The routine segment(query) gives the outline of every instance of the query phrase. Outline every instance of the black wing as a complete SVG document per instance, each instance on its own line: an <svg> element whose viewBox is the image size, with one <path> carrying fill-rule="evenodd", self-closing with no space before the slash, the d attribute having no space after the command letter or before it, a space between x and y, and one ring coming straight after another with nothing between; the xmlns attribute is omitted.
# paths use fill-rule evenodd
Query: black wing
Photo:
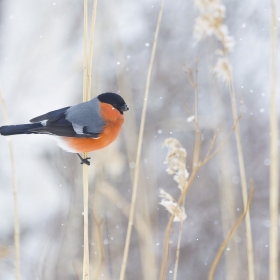
<svg viewBox="0 0 280 280"><path fill-rule="evenodd" d="M66 111L70 108L70 106L49 112L43 115L41 115L30 120L30 122L34 123L35 122L40 122L45 120L50 121L54 121L59 119L64 116L65 116Z"/></svg>
<svg viewBox="0 0 280 280"><path fill-rule="evenodd" d="M32 122L32 123L46 121L45 125L41 127L30 129L29 131L33 133L44 134L49 134L59 136L69 137L86 138L97 138L99 137L99 133L91 133L86 131L82 134L77 134L73 128L73 127L72 123L67 120L66 121L65 115L66 117L66 111L71 107L66 107L61 109L49 112L43 115L34 118L29 121Z"/></svg>

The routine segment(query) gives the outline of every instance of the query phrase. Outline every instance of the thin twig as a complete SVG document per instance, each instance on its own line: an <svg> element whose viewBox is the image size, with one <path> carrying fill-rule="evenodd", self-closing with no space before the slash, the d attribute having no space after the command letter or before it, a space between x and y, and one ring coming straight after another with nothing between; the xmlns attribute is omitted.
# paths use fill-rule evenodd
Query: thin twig
<svg viewBox="0 0 280 280"><path fill-rule="evenodd" d="M246 215L249 210L253 196L254 190L254 188L252 184L248 200L245 208L244 211L233 227L225 240L221 245L217 253L209 272L208 276L208 280L212 280L214 275L215 270L218 264L222 254L225 248L229 242L233 235L235 231L236 231L240 224L242 222Z"/></svg>
<svg viewBox="0 0 280 280"><path fill-rule="evenodd" d="M88 37L88 9L87 11L88 5L88 0L84 0L84 50L83 69L83 101L87 101L87 91L88 93L87 87L88 83L87 83L88 65L87 53Z"/></svg>
<svg viewBox="0 0 280 280"><path fill-rule="evenodd" d="M100 256L99 259L99 263L96 270L95 274L94 279L98 280L100 277L105 260L105 252L103 244L101 229L101 226L103 222L103 220L98 219L97 215L95 213L94 208L94 204L93 197L91 197L92 211L93 216L96 227L96 234L97 238L98 250Z"/></svg>
<svg viewBox="0 0 280 280"><path fill-rule="evenodd" d="M84 164L83 167L83 186L84 206L84 246L83 265L83 280L89 280L89 249L88 230L88 165ZM87 153L84 153L85 158L87 155Z"/></svg>
<svg viewBox="0 0 280 280"><path fill-rule="evenodd" d="M142 262L144 263L145 260L150 258L150 255L154 253L153 250L153 246L154 246L153 242L151 238L148 238L151 236L149 227L141 215L135 211L135 230L138 235L138 238L140 242L140 250L142 250ZM116 188L114 188L108 184L105 185L101 188L98 189L98 193L99 192L105 197L113 203L117 205L117 204L121 204L122 205L121 209L120 209L125 216L129 217L130 211L129 207L130 207L129 203L126 200L118 191ZM146 269L150 269L152 268L146 267ZM147 272L143 271L144 275ZM150 264L154 266L154 263Z"/></svg>
<svg viewBox="0 0 280 280"><path fill-rule="evenodd" d="M207 153L205 157L205 159L208 158L208 157L213 149L214 146L216 141L217 135L215 132L211 140Z"/></svg>
<svg viewBox="0 0 280 280"><path fill-rule="evenodd" d="M192 69L188 67L186 73L191 84L194 90L195 98L195 104L194 108L195 112L195 123L194 121L196 131L195 134L195 143L193 159L193 169L190 177L186 187L182 190L181 195L177 202L178 206L185 201L185 196L193 181L199 168L199 160L200 154L201 140L200 136L201 134L198 125L198 105L196 102L198 101L197 96L198 98L197 79L197 74L198 72L196 67L196 75L193 79ZM173 221L175 214L174 212L169 219L168 225L167 225L165 233L164 246L162 262L160 276L160 280L166 279L167 263L168 265L169 247L170 234L172 227ZM179 254L178 246L177 248L177 252ZM176 255L176 263L177 261L177 254ZM178 254L178 259L180 258ZM197 63L196 66L197 68ZM176 264L175 267L176 269ZM176 273L177 275L177 270Z"/></svg>
<svg viewBox="0 0 280 280"><path fill-rule="evenodd" d="M16 177L16 171L15 166L14 153L12 140L9 136L8 138L8 142L10 157L12 176L12 186L14 205L14 232L15 254L15 272L16 280L20 280L20 224L19 220L18 201L18 195ZM5 123L7 126L9 123L8 116L5 104L5 102L2 96L2 92L0 90L0 101L4 117Z"/></svg>
<svg viewBox="0 0 280 280"><path fill-rule="evenodd" d="M235 123L225 139L224 139L216 149L215 151L210 154L209 153L208 151L207 154L204 160L202 162L198 163L202 166L204 165L212 159L220 150L227 142L235 129L238 121L239 121L241 117L240 116L237 120L237 122ZM210 149L211 147L211 143L209 148Z"/></svg>
<svg viewBox="0 0 280 280"><path fill-rule="evenodd" d="M163 256L162 260L160 276L160 280L164 280L166 277L166 272L168 259L169 253L169 245L170 235L173 223L174 217L175 217L175 213L173 213L169 218L169 219L165 232L164 245ZM181 194L180 197L177 202L178 206L181 205L182 201L183 201L186 194L194 180L196 176L197 172L199 168L198 166L194 166L188 182L186 187Z"/></svg>
<svg viewBox="0 0 280 280"><path fill-rule="evenodd" d="M83 165L83 187L84 209L84 241L83 264L83 280L88 280L90 279L89 270L89 251L88 228L88 165L84 164ZM88 34L88 18L87 16L88 12L87 7L88 9L88 1L84 0L84 59L83 66L84 64L83 79L83 102L87 101L88 83L87 75L88 73L88 58L87 54ZM84 158L87 158L87 153L84 153Z"/></svg>
<svg viewBox="0 0 280 280"><path fill-rule="evenodd" d="M184 200L187 193L194 180L196 177L197 172L200 167L198 163L200 151L200 132L198 129L196 132L195 140L195 144L193 160L193 169L186 187L183 190L177 202L178 206L180 206ZM164 247L161 268L160 276L160 280L165 280L166 278L167 265L168 261L169 251L169 246L170 234L172 227L175 214L174 212L170 217L165 231Z"/></svg>
<svg viewBox="0 0 280 280"><path fill-rule="evenodd" d="M90 49L88 65L87 70L88 70L87 77L87 100L90 100L91 96L91 88L92 72L92 68L93 52L94 38L95 30L96 16L97 8L97 4L98 0L94 0L94 4L92 12L91 28L90 37Z"/></svg>
<svg viewBox="0 0 280 280"><path fill-rule="evenodd" d="M180 224L180 228L178 238L176 252L176 257L174 271L173 280L176 280L177 278L178 265L179 261L180 249L181 242L182 232L182 226L183 222L181 219Z"/></svg>
<svg viewBox="0 0 280 280"><path fill-rule="evenodd" d="M238 119L238 115L235 96L234 91L233 85L232 74L230 70L230 79L229 84L233 118L235 123L235 132L237 149L239 165L239 169L241 181L241 187L242 193L243 203L244 209L248 200L247 187L245 167L242 147L241 136ZM246 234L247 248L248 266L249 276L249 280L255 280L254 271L253 247L252 236L251 224L250 217L250 212L249 209L245 219Z"/></svg>
<svg viewBox="0 0 280 280"><path fill-rule="evenodd" d="M279 205L278 180L279 182L278 173L278 124L277 101L277 89L276 91L277 83L277 0L272 0L271 3L272 16L271 23L271 68L270 72L271 78L271 94L270 113L271 111L270 120L270 219L271 223L270 228L270 247L269 262L270 280L278 280L278 264L279 266L278 257L278 209Z"/></svg>
<svg viewBox="0 0 280 280"><path fill-rule="evenodd" d="M135 206L137 194L138 183L139 173L140 159L142 147L143 138L145 122L146 117L147 105L149 93L150 83L154 60L157 44L159 32L162 16L164 0L162 0L158 18L155 34L149 66L145 90L143 106L141 117L140 130L139 134L137 151L135 169L133 187L133 191L131 205L128 225L124 251L123 260L121 268L120 279L122 280L124 279L127 262L129 248L134 217Z"/></svg>
<svg viewBox="0 0 280 280"><path fill-rule="evenodd" d="M127 122L123 129L123 133L125 142L125 148L127 152L128 162L134 161L136 152L135 145L137 142L138 135L137 128L137 124L132 95L132 91L129 79L129 75L127 75L126 68L126 64L122 62L121 67L116 67L117 81L118 87L121 93L125 93L125 99L130 108L129 117L129 122ZM140 249L142 265L143 269L142 270L143 274L142 276L142 280L148 280L157 278L157 260L155 251L151 250L151 246L142 246L141 244ZM143 219L144 219L147 226L148 231L144 237L146 239L145 243L149 243L153 246L154 243L153 240L154 239L152 225L151 216L149 212L148 207L144 206L146 207L141 207ZM142 195L141 195L143 203L147 204L147 190L152 188L151 183L146 188L142 183L144 182L143 177L140 169L139 180L138 184L144 188L141 188ZM124 45L119 41L115 45L115 56L118 62L126 52ZM130 169L131 180L133 180L133 176L134 170ZM117 2L113 7L111 5L111 10L115 11ZM118 17L113 24L114 25L118 23ZM140 243L143 244L142 238ZM139 192L138 195L139 198Z"/></svg>

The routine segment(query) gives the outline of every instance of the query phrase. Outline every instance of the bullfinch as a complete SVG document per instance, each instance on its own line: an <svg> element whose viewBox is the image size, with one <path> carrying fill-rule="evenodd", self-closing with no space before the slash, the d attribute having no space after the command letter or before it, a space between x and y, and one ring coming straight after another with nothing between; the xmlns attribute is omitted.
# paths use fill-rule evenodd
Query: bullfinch
<svg viewBox="0 0 280 280"><path fill-rule="evenodd" d="M0 128L0 134L4 136L20 134L49 134L55 136L58 145L63 149L69 152L76 153L81 160L81 164L85 164L90 165L89 158L82 158L79 153L92 151L104 148L116 139L121 129L124 119L123 112L129 110L127 105L121 96L115 93L108 92L101 94L89 101L49 112L43 115L31 119L29 124L2 126Z"/></svg>

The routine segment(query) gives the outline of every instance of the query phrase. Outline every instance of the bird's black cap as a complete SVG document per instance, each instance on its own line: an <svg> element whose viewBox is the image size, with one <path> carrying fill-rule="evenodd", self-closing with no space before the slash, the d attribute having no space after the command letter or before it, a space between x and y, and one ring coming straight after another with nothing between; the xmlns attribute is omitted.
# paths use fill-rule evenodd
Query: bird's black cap
<svg viewBox="0 0 280 280"><path fill-rule="evenodd" d="M119 95L115 93L108 92L106 93L101 94L97 97L100 102L105 103L111 104L114 108L115 108L122 114L124 113L122 112L129 110L129 109L123 98Z"/></svg>

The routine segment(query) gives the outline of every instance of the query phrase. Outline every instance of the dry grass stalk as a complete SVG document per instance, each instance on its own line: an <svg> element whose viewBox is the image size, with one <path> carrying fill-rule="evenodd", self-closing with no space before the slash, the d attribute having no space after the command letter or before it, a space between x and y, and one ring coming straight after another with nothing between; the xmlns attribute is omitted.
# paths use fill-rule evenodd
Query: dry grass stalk
<svg viewBox="0 0 280 280"><path fill-rule="evenodd" d="M128 160L130 162L134 162L136 152L135 143L137 143L138 134L137 129L137 125L132 94L132 92L129 80L129 76L126 70L127 66L125 63L121 63L121 65L116 68L117 78L118 87L121 93L125 93L125 99L127 102L127 104L131 104L129 113L129 117L130 121L126 123L124 127L123 132ZM144 184L145 177L141 175L141 169L140 171L138 184L142 187L138 191L137 196L142 198L141 201L141 205L138 209L144 220L147 226L148 231L146 233L144 237L148 240L143 243L150 243L152 247L154 243L154 233L153 227L155 226L151 219L148 202L149 192L153 187L155 182L150 181L149 185ZM142 263L143 280L157 279L158 275L157 269L158 269L156 253L147 246L140 246L140 250ZM124 46L120 40L115 46L115 53L116 61L120 61L124 57L127 52ZM134 170L130 168L130 173L131 179L133 182L133 176ZM118 23L117 19L114 24ZM114 6L111 10L115 10ZM141 244L143 242L141 239ZM149 251L144 251L147 249Z"/></svg>
<svg viewBox="0 0 280 280"><path fill-rule="evenodd" d="M92 67L93 53L94 37L95 31L94 33L95 28L96 18L97 6L98 0L94 0L94 3L92 13L91 25L90 40L90 48L88 65L87 70L88 70L87 77L87 100L90 100L91 96L91 89L92 71Z"/></svg>
<svg viewBox="0 0 280 280"><path fill-rule="evenodd" d="M180 249L182 234L182 227L183 223L184 222L180 221L180 226L178 238L176 252L176 257L174 271L173 280L176 280L177 278L178 267L179 261Z"/></svg>
<svg viewBox="0 0 280 280"><path fill-rule="evenodd" d="M88 52L88 1L84 0L84 65L83 88L83 102L90 100L91 90L92 67L93 49L94 34L96 17L97 0L95 0L92 12L92 16L90 34L90 42L89 55ZM90 279L89 270L89 253L88 230L88 165L83 164L83 182L84 204L84 246L83 269L83 280ZM84 153L84 158L88 158L88 153Z"/></svg>
<svg viewBox="0 0 280 280"><path fill-rule="evenodd" d="M125 93L125 99L127 102L127 104L131 104L129 113L129 117L130 121L125 124L123 131L124 138L127 155L129 163L135 161L135 143L137 143L137 124L136 120L131 87L129 81L129 77L126 71L126 66L123 62L121 67L117 67L117 79L118 87L121 93ZM143 238L147 240L145 243L151 243L151 246L153 246L154 235L153 227L153 223L152 223L147 199L148 195L148 189L152 188L152 183L146 186L144 183L144 176L141 175L141 171L140 169L139 180L138 184L143 187L141 187L141 192L140 197L142 197L141 207L137 211L141 211L140 215L142 215L148 230ZM140 246L140 250L142 263L143 280L157 279L157 261L155 251L151 251L149 246ZM121 43L117 44L115 49L116 53L116 60L119 61L124 56L125 50L124 46ZM130 169L131 180L133 180L133 174L134 170ZM140 243L143 243L142 238ZM138 196L139 198L139 191Z"/></svg>
<svg viewBox="0 0 280 280"><path fill-rule="evenodd" d="M232 73L228 58L228 54L232 49L234 45L234 41L232 37L228 35L228 27L222 23L225 17L225 7L221 4L219 0L209 1L211 0L197 0L196 4L201 14L197 19L194 30L194 36L197 42L198 42L207 36L215 35L216 37L222 44L223 49L216 52L220 57L218 59L216 64L213 69L213 72L229 86L233 118L236 125L235 133L238 155L240 177L241 179L241 184L243 203L244 209L248 199L245 167L242 146L240 130L238 120L239 116L238 115L234 90L233 85ZM254 271L253 248L250 214L249 210L245 220L246 232L248 265L249 277L250 280L255 280Z"/></svg>
<svg viewBox="0 0 280 280"><path fill-rule="evenodd" d="M12 178L12 189L13 193L14 209L14 232L15 254L15 272L16 280L20 280L20 224L19 220L18 201L18 195L16 177L16 173L14 155L12 139L8 136L8 142L10 157L11 164ZM5 123L7 126L9 123L8 116L5 104L5 102L2 96L2 92L0 90L0 101L4 117Z"/></svg>
<svg viewBox="0 0 280 280"><path fill-rule="evenodd" d="M195 101L194 114L195 114L194 123L196 131L195 136L195 143L193 161L193 169L190 178L185 166L182 168L182 163L185 164L186 152L185 150L180 149L180 145L175 142L170 150L170 152L167 156L166 161L171 163L172 167L174 164L169 159L174 153L175 159L181 158L180 163L175 164L175 167L170 169L176 174L176 171L178 170L180 175L185 177L185 179L175 180L180 182L179 187L181 191L181 195L177 202L177 210L180 206L183 202L184 204L186 194L194 179L199 168L199 158L201 141L200 140L200 131L198 125L198 99L197 80L197 76L198 72L196 63L196 75L194 79L191 68L186 67L186 72L190 82L194 90L195 97ZM173 211L170 218L165 232L164 247L161 269L160 276L160 280L166 279L166 274L168 261L169 251L169 245L170 235L172 227L173 222L177 211ZM177 270L179 258L176 253L176 258L175 267L176 271L175 273L177 276ZM180 247L181 237L180 237L182 229L181 227L179 234L179 236L177 244L177 248ZM170 140L166 142L166 143L170 143ZM177 178L175 174L174 179ZM184 159L182 162L182 157ZM181 171L184 169L184 172ZM182 222L182 219L179 220ZM181 182L182 186L180 186ZM169 171L169 169L166 170Z"/></svg>
<svg viewBox="0 0 280 280"><path fill-rule="evenodd" d="M187 184L185 188L177 202L177 205L181 205L184 201L186 194L193 182L196 177L197 171L209 161L218 153L228 140L229 138L236 126L236 124L235 124L226 138L215 151L211 153L210 148L211 150L212 144L210 145L209 150L207 153L208 155L203 161L199 161L200 147L201 143L200 142L200 131L196 131L196 135L194 152L193 165L193 169ZM166 277L166 272L169 253L169 243L172 226L174 220L175 214L174 212L170 217L166 229L165 234L164 245L164 249L162 263L161 267L160 280L164 280Z"/></svg>
<svg viewBox="0 0 280 280"><path fill-rule="evenodd" d="M89 270L89 251L88 228L88 166L85 164L83 164L83 187L84 209L84 241L83 264L83 280L88 280L90 279ZM84 0L84 58L83 85L83 101L87 101L87 92L88 92L87 88L88 84L87 82L88 62L87 56L88 26L88 21L87 16L88 12L87 9L88 5L88 1ZM84 158L87 158L87 153L84 153Z"/></svg>
<svg viewBox="0 0 280 280"><path fill-rule="evenodd" d="M88 230L88 165L84 164L83 167L83 186L84 206L84 245L83 264L83 280L88 280L90 279L89 272L89 249ZM84 152L84 156L88 155Z"/></svg>
<svg viewBox="0 0 280 280"><path fill-rule="evenodd" d="M84 102L89 100L91 91L92 66L93 48L93 44L95 25L97 2L98 1L94 1L94 5L92 13L92 21L90 33L90 52L88 55L88 1L84 0L84 61L83 66L84 64L83 79L83 100ZM85 280L90 279L89 270L89 252L88 229L88 165L84 164L83 167L83 184L84 206L84 245L83 268L83 279ZM83 157L87 159L88 153L84 153Z"/></svg>
<svg viewBox="0 0 280 280"><path fill-rule="evenodd" d="M165 162L168 166L166 173L174 175L173 179L178 183L178 188L183 192L186 187L188 182L189 174L186 168L186 158L187 154L186 151L178 140L174 138L169 138L165 140L164 145L168 147L168 151ZM183 222L186 218L185 210L184 205L180 207L173 197L162 189L161 188L159 196L162 198L160 205L164 206L173 216L174 214L173 222L180 222L180 226L178 238L177 242L176 257L174 271L173 279L175 280L177 277L178 265L179 261L180 249L182 233L182 226Z"/></svg>
<svg viewBox="0 0 280 280"><path fill-rule="evenodd" d="M238 122L240 118L238 118L228 135L225 139L218 147L215 151L212 151L213 147L214 147L215 135L210 143L209 148L204 159L200 162L201 138L201 134L198 123L198 118L196 118L194 122L195 128L196 129L195 134L194 154L193 157L192 171L184 189L183 190L177 202L177 205L180 206L184 201L187 193L194 180L196 177L197 171L207 163L218 153L228 140L230 136L236 127ZM167 267L169 252L169 243L171 232L172 227L176 212L174 212L169 219L165 232L164 247L160 276L160 280L166 279L166 275ZM198 95L197 86L197 69L195 79L193 77L191 68L186 68L186 72L191 84L194 89L195 95ZM195 116L198 115L197 111L199 107L195 106Z"/></svg>
<svg viewBox="0 0 280 280"><path fill-rule="evenodd" d="M246 203L247 199L248 201L247 187L245 167L242 147L241 136L238 119L238 115L237 110L235 97L232 82L232 77L231 75L230 84L230 92L232 108L234 120L236 122L236 127L235 132L237 148L239 165L239 169L241 181L241 185L243 202L243 206L245 209ZM250 216L250 212L248 209L245 219L246 234L247 248L248 266L249 276L249 280L253 280L255 279L254 268L253 247L252 234Z"/></svg>
<svg viewBox="0 0 280 280"><path fill-rule="evenodd" d="M254 188L252 184L248 200L245 208L244 211L240 217L237 221L225 240L221 245L217 253L209 272L208 276L208 280L213 280L214 273L216 268L218 264L222 254L225 248L229 242L232 237L234 233L237 229L241 223L244 219L250 207L253 196L254 190Z"/></svg>
<svg viewBox="0 0 280 280"><path fill-rule="evenodd" d="M270 72L271 78L271 98L270 109L271 113L270 118L270 222L271 220L270 229L270 247L269 262L270 280L274 280L278 279L278 264L279 266L278 257L278 213L279 201L278 184L279 180L278 175L278 124L277 101L277 93L276 89L277 85L277 0L272 0L271 3L272 12L271 29L271 68Z"/></svg>
<svg viewBox="0 0 280 280"><path fill-rule="evenodd" d="M150 228L139 213L135 212L135 230L139 237L140 243L141 256L142 264L145 264L146 259L150 259L150 257L153 253L153 247L154 245L152 239L150 239ZM129 217L130 213L129 204L121 194L117 191L118 190L105 182L103 187L98 189L101 194L115 204L121 204L122 206L120 209L125 216ZM143 276L144 279L150 279L145 276L150 274L152 272L145 271L145 269L156 269L152 267L144 267ZM151 279L156 279L156 274L153 273L155 277Z"/></svg>
<svg viewBox="0 0 280 280"><path fill-rule="evenodd" d="M87 90L88 82L87 78L88 70L88 60L87 56L88 52L87 50L88 44L88 0L84 0L84 50L83 69L83 101L87 101L87 96L88 88Z"/></svg>
<svg viewBox="0 0 280 280"><path fill-rule="evenodd" d="M95 274L94 279L98 280L100 277L105 260L105 251L102 238L101 226L103 222L103 220L99 219L98 218L94 210L94 201L93 197L91 197L92 213L94 219L95 225L96 233L98 248L99 261Z"/></svg>
<svg viewBox="0 0 280 280"><path fill-rule="evenodd" d="M168 261L169 251L169 243L171 232L172 227L174 220L176 212L174 211L171 215L168 222L165 233L164 246L163 256L162 260L160 276L160 280L162 280L166 279L166 274ZM194 166L194 167L190 176L187 184L180 196L180 197L177 202L177 205L181 205L184 199L189 188L193 182L196 176L197 172L199 168L198 165ZM200 137L199 139L199 147L197 147L196 151L200 152Z"/></svg>
<svg viewBox="0 0 280 280"><path fill-rule="evenodd" d="M145 90L144 99L141 117L140 130L139 134L137 150L135 168L134 178L133 185L133 189L131 205L129 218L126 238L124 251L123 260L121 268L120 279L122 280L124 279L127 262L129 248L134 217L135 205L136 201L138 184L139 174L140 159L142 147L143 138L144 130L146 115L149 92L151 76L156 49L161 22L164 3L164 0L162 0L159 13L155 34L153 44L150 62L148 72Z"/></svg>

